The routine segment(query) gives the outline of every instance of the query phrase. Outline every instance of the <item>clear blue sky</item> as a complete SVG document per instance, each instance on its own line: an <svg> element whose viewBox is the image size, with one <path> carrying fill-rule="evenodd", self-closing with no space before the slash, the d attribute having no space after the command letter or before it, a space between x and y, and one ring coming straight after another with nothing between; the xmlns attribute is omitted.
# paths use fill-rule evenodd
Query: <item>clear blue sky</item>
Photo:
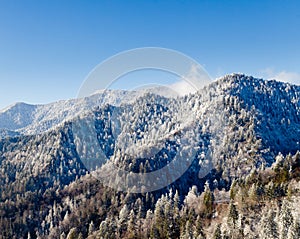
<svg viewBox="0 0 300 239"><path fill-rule="evenodd" d="M80 1L52 0L47 1L19 0L2 0L0 6L0 108L17 101L24 101L30 103L42 103L54 101L60 99L75 98L82 81L94 66L109 57L121 51L139 47L153 46L169 48L180 51L192 57L205 66L211 76L216 77L227 73L238 72L259 76L264 73L270 75L283 74L297 76L300 72L300 1L258 0L216 1L212 0L202 1L177 1L173 0L155 1L112 1Z"/></svg>

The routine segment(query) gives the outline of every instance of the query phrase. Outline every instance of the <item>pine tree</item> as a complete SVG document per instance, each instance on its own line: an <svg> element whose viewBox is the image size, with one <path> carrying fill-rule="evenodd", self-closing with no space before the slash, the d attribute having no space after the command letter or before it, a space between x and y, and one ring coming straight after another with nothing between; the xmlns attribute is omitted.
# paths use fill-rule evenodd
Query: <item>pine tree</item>
<svg viewBox="0 0 300 239"><path fill-rule="evenodd" d="M229 225L231 225L234 229L236 226L236 224L239 217L239 214L236 207L231 200L229 207L228 216L228 221Z"/></svg>
<svg viewBox="0 0 300 239"><path fill-rule="evenodd" d="M251 202L251 203L255 204L256 203L258 198L257 191L257 185L254 183L253 183L249 190L249 198Z"/></svg>
<svg viewBox="0 0 300 239"><path fill-rule="evenodd" d="M197 238L205 238L205 235L203 230L202 221L201 217L198 214L195 224L194 237Z"/></svg>
<svg viewBox="0 0 300 239"><path fill-rule="evenodd" d="M213 239L222 239L221 224L218 224L215 230L213 237Z"/></svg>
<svg viewBox="0 0 300 239"><path fill-rule="evenodd" d="M131 210L129 215L128 228L127 227L128 238L132 239L137 238L136 231L136 224L135 215L133 210Z"/></svg>
<svg viewBox="0 0 300 239"><path fill-rule="evenodd" d="M231 185L230 190L230 199L233 200L234 200L236 193L236 189L235 188L237 184L236 180L234 179Z"/></svg>
<svg viewBox="0 0 300 239"><path fill-rule="evenodd" d="M168 238L174 238L174 233L173 228L174 230L173 212L173 207L172 202L170 198L166 198L164 208L164 215L165 219L164 224L164 229Z"/></svg>
<svg viewBox="0 0 300 239"><path fill-rule="evenodd" d="M174 225L173 223L174 229L173 227L174 234L173 234L175 238L178 238L180 234L180 220L179 209L180 199L178 191L176 189L176 192L174 196L173 207L173 217Z"/></svg>
<svg viewBox="0 0 300 239"><path fill-rule="evenodd" d="M193 231L192 226L190 221L188 220L186 223L184 232L182 236L180 237L183 239L193 239Z"/></svg>
<svg viewBox="0 0 300 239"><path fill-rule="evenodd" d="M203 191L204 196L203 194L204 213L204 216L207 218L211 218L213 213L213 208L214 198L213 194L210 189L208 183L206 183L204 193Z"/></svg>
<svg viewBox="0 0 300 239"><path fill-rule="evenodd" d="M280 239L284 239L286 238L290 227L293 223L293 217L292 215L290 203L285 199L286 200L283 200L281 208L279 217L280 221L279 227L280 231Z"/></svg>
<svg viewBox="0 0 300 239"><path fill-rule="evenodd" d="M127 227L127 222L129 214L129 211L127 205L125 204L122 208L119 213L119 216L117 224L118 230L119 235L121 236L124 231L125 233L125 231Z"/></svg>
<svg viewBox="0 0 300 239"><path fill-rule="evenodd" d="M153 226L153 214L151 210L148 210L146 214L145 222L143 224L143 232L146 238L150 238L150 236Z"/></svg>
<svg viewBox="0 0 300 239"><path fill-rule="evenodd" d="M159 238L166 233L163 232L164 226L164 219L163 204L162 199L158 199L158 200L156 203L154 213L154 224L152 234L154 238ZM164 197L163 195L162 198Z"/></svg>
<svg viewBox="0 0 300 239"><path fill-rule="evenodd" d="M76 228L72 228L69 232L67 236L67 239L77 239L77 232Z"/></svg>
<svg viewBox="0 0 300 239"><path fill-rule="evenodd" d="M268 213L264 212L262 217L261 222L260 238L263 239L277 239L279 238L278 233L278 226L275 220L276 213L272 210L274 209L271 209L267 210L267 212Z"/></svg>

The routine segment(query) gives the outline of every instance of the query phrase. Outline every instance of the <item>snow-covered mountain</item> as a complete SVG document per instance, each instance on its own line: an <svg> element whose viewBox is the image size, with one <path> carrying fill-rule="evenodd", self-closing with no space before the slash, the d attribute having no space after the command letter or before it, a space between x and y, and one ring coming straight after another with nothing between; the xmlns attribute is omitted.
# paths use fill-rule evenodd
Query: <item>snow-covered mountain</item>
<svg viewBox="0 0 300 239"><path fill-rule="evenodd" d="M117 195L113 200L108 195L113 195L112 190L96 184L87 172L94 169L94 159L102 159L100 167L109 173L114 165L127 172L155 172L165 167L166 171L150 183L160 186L162 181L171 182L167 186L136 199L145 205L145 210L152 209L155 202L169 189L178 190L182 196L190 194L190 189L194 184L202 192L206 181L212 189L228 191L235 179L248 183L250 188L252 181L256 190L273 190L280 196L284 195L282 183L287 179L286 173L294 171L294 176L299 174L294 168L299 164L298 159L300 147L300 87L286 83L258 79L240 74L232 74L221 78L196 93L176 98L169 98L149 93L117 91L100 92L88 98L64 101L46 105L33 106L20 103L3 110L0 114L0 175L0 204L5 210L1 212L5 219L0 221L1 228L5 228L7 239L11 236L10 231L11 227L24 237L29 230L32 234L37 227L44 238L57 238L57 231L70 231L69 224L80 225L85 222L74 220L82 217L100 222L111 216L111 229L115 220L114 213L120 202L126 201L134 208L139 208L138 203L131 203L132 194ZM266 181L258 182L254 175L264 172L267 176L264 180L268 180L272 174L264 169L276 162L278 175L274 178L276 186L260 186ZM11 212L22 214L18 210L33 216L33 209L27 209L27 204L40 214L34 216L30 225L26 225L27 218L13 220L12 226ZM97 197L101 197L101 209L83 215L76 209L81 204L94 205L98 203ZM119 174L106 178L104 185L121 184ZM51 208L49 214L47 206L35 202L36 200L50 202ZM137 181L136 185L129 185L128 191L134 191L141 186ZM68 212L79 213L74 219L68 218ZM290 166L285 166L283 161L286 157L290 163ZM76 189L84 191L85 196L78 194ZM60 204L61 209L57 209L56 203ZM164 166L173 162L171 167ZM60 215L57 210L63 211Z"/></svg>
<svg viewBox="0 0 300 239"><path fill-rule="evenodd" d="M31 105L23 103L16 103L0 111L0 138L9 136L37 134L45 132L61 124L62 122L70 120L78 115L90 110L97 106L106 104L119 105L121 101L132 102L137 97L143 93L136 91L108 90L104 90L96 93L89 97L82 98L78 99L64 100L44 105Z"/></svg>
<svg viewBox="0 0 300 239"><path fill-rule="evenodd" d="M247 175L253 167L258 167L262 164L270 165L279 152L286 154L295 152L300 149L300 87L286 83L264 80L237 74L223 77L196 93L187 96L176 98L168 98L148 93L117 91L111 91L97 94L87 98L57 102L52 104L36 106L19 103L1 112L0 121L2 136L17 136L22 133L27 135L1 141L2 160L10 158L10 164L14 161L15 169L11 173L21 165L28 167L30 172L47 172L46 168L51 165L55 167L61 163L52 163L67 159L72 159L73 163L64 163L79 167L82 160L100 155L127 170L138 171L141 164L148 167L144 170L152 171L161 168L173 159L184 148L188 149L187 154L195 160L194 167L195 175L183 179L194 180L202 173L201 168L213 169L207 163L213 163L213 167L222 169L223 173L226 177ZM127 103L119 105L121 99ZM52 168L57 172L58 168ZM62 159L60 155L65 155Z"/></svg>
<svg viewBox="0 0 300 239"><path fill-rule="evenodd" d="M108 104L117 106L124 102L128 103L133 102L139 97L150 92L168 97L173 97L179 93L172 91L172 88L164 87L150 86L147 88L143 88L136 90L129 91L121 90L99 90L89 97L65 100L43 105L32 105L20 102L12 105L0 111L0 138L11 137L19 135L26 135L39 134L47 131L57 126L66 121L70 121L77 116L89 111L98 106Z"/></svg>

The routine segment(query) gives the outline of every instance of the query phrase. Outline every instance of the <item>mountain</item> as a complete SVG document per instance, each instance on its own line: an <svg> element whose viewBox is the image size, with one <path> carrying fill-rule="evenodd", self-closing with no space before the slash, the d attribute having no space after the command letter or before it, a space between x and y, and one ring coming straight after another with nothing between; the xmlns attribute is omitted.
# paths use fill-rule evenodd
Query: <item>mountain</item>
<svg viewBox="0 0 300 239"><path fill-rule="evenodd" d="M99 105L110 103L108 104L118 105L121 99L131 102L142 93L141 92L133 91L127 91L117 90L113 91L109 90L102 90L88 97L78 99L64 100L45 105L31 105L23 103L16 103L0 111L0 130L7 133L0 134L0 137L13 136L20 134L23 135L29 135L42 133L56 127L65 121L70 120L76 116L84 113Z"/></svg>
<svg viewBox="0 0 300 239"><path fill-rule="evenodd" d="M173 91L165 87L155 87L149 88L134 90L136 91L114 90L99 90L89 97L67 100L62 100L57 102L44 105L32 105L24 103L16 103L0 111L0 138L4 138L10 136L39 134L54 128L66 121L70 121L75 117L91 110L97 106L102 105L109 104L117 106L124 102L133 102L137 98L148 92L154 92L160 95L164 95L169 98L175 96Z"/></svg>
<svg viewBox="0 0 300 239"><path fill-rule="evenodd" d="M253 206L248 200L250 190L254 190L252 202L266 200L260 209L272 208L266 201L285 197L289 191L296 192L300 159L300 87L286 83L258 79L240 74L232 74L219 79L198 92L183 97L169 98L157 94L118 91L100 92L88 98L64 101L42 106L35 106L19 103L0 112L0 126L3 137L0 141L0 229L4 238L25 238L28 234L34 238L63 238L70 234L92 238L100 237L107 238L131 238L129 220L134 228L146 220L153 226L147 231L139 231L140 237L163 238L170 230L159 223L158 217L172 218L172 239L193 231L197 231L197 237L201 235L199 227L208 229L207 235L212 235L217 229L216 222L221 223L222 207L228 207L232 214L241 212L253 228L253 237L259 230L251 219L252 213L246 211L242 204ZM138 179L139 174L148 172L153 177ZM234 220L233 226L227 225L230 230L234 228L239 216L231 215ZM292 192L293 200L299 200L299 195ZM171 217L164 215L173 206ZM128 223L120 219L129 218ZM267 190L273 190L270 197ZM115 174L114 165L119 169Z"/></svg>

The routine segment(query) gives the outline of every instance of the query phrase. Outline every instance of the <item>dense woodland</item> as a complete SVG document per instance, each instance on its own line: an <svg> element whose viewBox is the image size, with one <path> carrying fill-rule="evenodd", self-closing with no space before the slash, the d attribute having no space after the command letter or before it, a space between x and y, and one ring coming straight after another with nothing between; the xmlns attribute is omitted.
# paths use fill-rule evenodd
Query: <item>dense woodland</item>
<svg viewBox="0 0 300 239"><path fill-rule="evenodd" d="M132 103L99 105L90 112L75 116L39 134L25 134L17 131L17 135L3 136L0 143L0 238L138 238L272 238L293 239L300 238L300 144L300 87L274 81L266 81L247 76L234 74L223 77L197 93L173 99L151 94L146 94L138 98ZM104 166L110 162L125 170L142 173L158 170L173 160L177 160L176 154L180 154L184 144L190 154L191 165L181 177L162 189L151 192L137 193L118 191L107 186L93 176L82 160L93 152L101 149L106 159ZM91 139L82 140L82 134L88 127L92 127L96 131L98 149L90 143ZM82 126L84 121L93 123L75 132L73 127ZM174 168L167 173L171 177L180 168ZM112 122L119 127L114 130Z"/></svg>

